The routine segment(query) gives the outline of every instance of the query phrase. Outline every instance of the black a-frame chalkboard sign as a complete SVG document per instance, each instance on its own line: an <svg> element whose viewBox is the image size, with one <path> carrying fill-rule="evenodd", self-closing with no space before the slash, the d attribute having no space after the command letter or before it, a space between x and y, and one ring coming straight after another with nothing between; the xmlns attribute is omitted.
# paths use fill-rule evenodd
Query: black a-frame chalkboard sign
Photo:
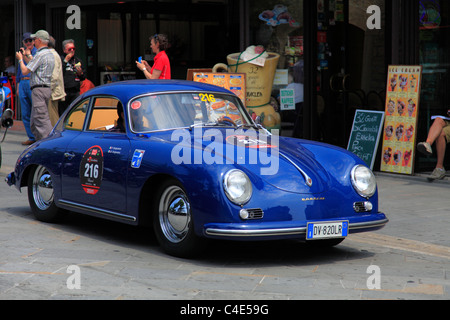
<svg viewBox="0 0 450 320"><path fill-rule="evenodd" d="M366 110L356 110L355 116L347 149L362 159L373 171L373 168L380 139L384 124L385 112Z"/></svg>

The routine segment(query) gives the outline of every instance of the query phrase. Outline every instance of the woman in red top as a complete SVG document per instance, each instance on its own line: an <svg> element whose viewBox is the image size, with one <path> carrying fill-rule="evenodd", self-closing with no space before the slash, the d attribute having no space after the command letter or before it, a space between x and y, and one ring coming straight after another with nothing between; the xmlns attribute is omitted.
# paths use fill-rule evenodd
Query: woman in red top
<svg viewBox="0 0 450 320"><path fill-rule="evenodd" d="M150 38L151 46L152 51L156 54L154 61L153 67L150 67L146 60L142 60L142 63L136 61L137 66L144 74L147 79L171 79L171 73L170 62L165 50L168 49L169 45L167 36L163 34L156 34Z"/></svg>

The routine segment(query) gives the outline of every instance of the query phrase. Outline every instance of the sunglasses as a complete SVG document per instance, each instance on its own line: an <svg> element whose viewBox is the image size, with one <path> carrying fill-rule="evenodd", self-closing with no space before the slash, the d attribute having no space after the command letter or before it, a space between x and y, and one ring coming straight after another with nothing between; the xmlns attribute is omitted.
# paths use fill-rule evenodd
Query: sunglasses
<svg viewBox="0 0 450 320"><path fill-rule="evenodd" d="M35 39L26 39L22 42L26 43L30 43Z"/></svg>
<svg viewBox="0 0 450 320"><path fill-rule="evenodd" d="M156 42L159 42L159 36L160 35L156 34L149 38L150 42L153 38L155 41L154 41L156 45Z"/></svg>
<svg viewBox="0 0 450 320"><path fill-rule="evenodd" d="M75 51L75 47L67 49L69 51Z"/></svg>

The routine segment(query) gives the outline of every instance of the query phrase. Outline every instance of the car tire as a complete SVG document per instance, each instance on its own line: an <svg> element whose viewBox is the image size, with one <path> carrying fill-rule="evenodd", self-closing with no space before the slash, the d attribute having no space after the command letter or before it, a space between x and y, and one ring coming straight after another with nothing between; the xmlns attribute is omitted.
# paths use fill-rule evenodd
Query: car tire
<svg viewBox="0 0 450 320"><path fill-rule="evenodd" d="M156 237L160 245L165 252L176 257L191 258L198 255L203 249L205 244L205 240L198 237L195 233L190 201L182 185L175 179L167 180L158 188L153 206L153 224Z"/></svg>
<svg viewBox="0 0 450 320"><path fill-rule="evenodd" d="M49 171L44 167L39 165L33 169L28 177L28 198L31 209L37 220L44 222L55 222L63 215L63 210L57 207L54 201L53 183Z"/></svg>

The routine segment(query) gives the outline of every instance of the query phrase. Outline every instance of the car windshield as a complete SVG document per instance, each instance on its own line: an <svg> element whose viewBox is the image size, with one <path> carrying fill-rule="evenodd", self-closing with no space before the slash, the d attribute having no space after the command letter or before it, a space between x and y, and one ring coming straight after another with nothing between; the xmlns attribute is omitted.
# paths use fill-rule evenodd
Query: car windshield
<svg viewBox="0 0 450 320"><path fill-rule="evenodd" d="M170 93L142 96L130 101L128 110L129 114L130 124L133 132L139 133L157 130L162 130L198 126L237 126L254 125L246 113L242 112L243 108L240 99L232 95L215 93L204 93L192 92L190 93Z"/></svg>

